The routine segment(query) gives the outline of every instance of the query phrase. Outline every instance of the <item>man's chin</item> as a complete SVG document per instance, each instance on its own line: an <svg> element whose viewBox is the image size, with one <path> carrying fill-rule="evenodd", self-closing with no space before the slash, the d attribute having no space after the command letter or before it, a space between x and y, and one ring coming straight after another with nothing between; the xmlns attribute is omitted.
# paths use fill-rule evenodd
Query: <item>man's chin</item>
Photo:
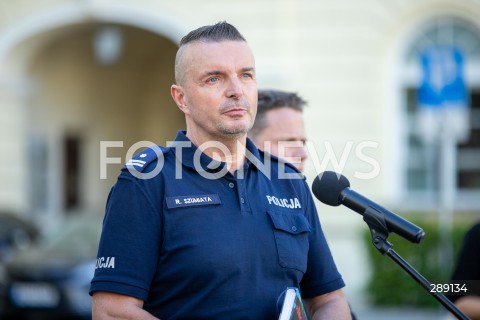
<svg viewBox="0 0 480 320"><path fill-rule="evenodd" d="M243 124L242 125L222 126L219 127L219 131L222 135L232 137L237 137L241 136L246 135L249 129L249 125Z"/></svg>

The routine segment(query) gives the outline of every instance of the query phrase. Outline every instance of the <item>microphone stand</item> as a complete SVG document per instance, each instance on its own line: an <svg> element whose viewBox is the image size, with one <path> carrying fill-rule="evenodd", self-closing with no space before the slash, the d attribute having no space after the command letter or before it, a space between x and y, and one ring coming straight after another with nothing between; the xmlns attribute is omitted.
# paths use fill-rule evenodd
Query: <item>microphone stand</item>
<svg viewBox="0 0 480 320"><path fill-rule="evenodd" d="M471 320L463 313L444 295L442 293L435 290L431 290L432 286L430 282L425 278L392 249L393 245L386 240L390 234L383 215L382 213L368 206L363 215L363 219L369 227L372 235L373 245L379 250L382 255L387 255L403 269L418 283L436 299L449 311L458 319L463 320Z"/></svg>

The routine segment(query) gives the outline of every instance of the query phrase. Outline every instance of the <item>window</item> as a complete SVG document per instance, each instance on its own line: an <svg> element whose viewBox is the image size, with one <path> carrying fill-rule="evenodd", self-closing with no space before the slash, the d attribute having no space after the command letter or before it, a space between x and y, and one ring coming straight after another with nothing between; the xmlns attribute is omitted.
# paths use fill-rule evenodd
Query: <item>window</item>
<svg viewBox="0 0 480 320"><path fill-rule="evenodd" d="M419 136L416 120L416 114L418 110L417 99L417 90L421 83L421 67L419 57L424 48L435 45L452 45L461 50L465 61L464 70L465 79L469 93L469 110L470 134L468 140L457 145L456 173L457 197L457 208L474 209L480 208L480 200L478 196L480 188L480 71L480 30L465 21L449 18L437 18L420 31L405 56L405 68L403 68L403 92L405 128L403 142L406 147L405 161L403 167L407 197L429 202L433 207L438 199L438 192L440 184L440 145L429 145L424 143L423 139Z"/></svg>

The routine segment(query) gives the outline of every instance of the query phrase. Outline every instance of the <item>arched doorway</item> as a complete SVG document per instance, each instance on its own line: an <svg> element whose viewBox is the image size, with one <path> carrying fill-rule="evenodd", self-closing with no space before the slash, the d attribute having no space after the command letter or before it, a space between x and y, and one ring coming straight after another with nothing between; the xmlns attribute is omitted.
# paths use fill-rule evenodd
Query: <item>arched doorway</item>
<svg viewBox="0 0 480 320"><path fill-rule="evenodd" d="M65 15L52 27L52 19L38 19L29 30L24 24L0 39L0 60L3 66L0 74L1 98L9 117L2 120L12 123L9 133L3 139L15 146L10 149L1 147L0 152L3 156L16 152L15 158L22 159L13 165L0 189L11 190L10 204L4 203L15 211L30 212L33 218L41 220L67 212L88 212L103 213L106 197L119 172L120 164L108 165L107 179L100 178L100 141L123 141L123 148L110 148L108 156L119 157L124 163L128 148L138 141L145 140L164 145L166 141L173 139L177 129L185 127L183 115L175 106L170 96L169 89L174 80L173 67L176 48L176 39L183 33L178 26L168 25L168 20L152 19L152 15L134 15L128 7L114 7L109 13L113 17L101 17L96 21L82 14L68 16L71 20L65 21ZM118 52L102 57L98 51L102 41L104 46ZM8 184L11 177L20 182L18 188ZM18 85L19 90L9 90L12 85ZM41 28L37 27L42 20L47 24ZM51 12L52 16L61 16Z"/></svg>

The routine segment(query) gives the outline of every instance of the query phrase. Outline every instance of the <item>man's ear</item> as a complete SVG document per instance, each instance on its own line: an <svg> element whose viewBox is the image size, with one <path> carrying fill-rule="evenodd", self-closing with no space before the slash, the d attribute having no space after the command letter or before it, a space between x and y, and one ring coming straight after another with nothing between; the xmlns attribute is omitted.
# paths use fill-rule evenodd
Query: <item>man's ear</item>
<svg viewBox="0 0 480 320"><path fill-rule="evenodd" d="M185 97L183 87L175 84L174 83L171 87L171 94L173 99L181 111L186 114L189 114L189 110Z"/></svg>

